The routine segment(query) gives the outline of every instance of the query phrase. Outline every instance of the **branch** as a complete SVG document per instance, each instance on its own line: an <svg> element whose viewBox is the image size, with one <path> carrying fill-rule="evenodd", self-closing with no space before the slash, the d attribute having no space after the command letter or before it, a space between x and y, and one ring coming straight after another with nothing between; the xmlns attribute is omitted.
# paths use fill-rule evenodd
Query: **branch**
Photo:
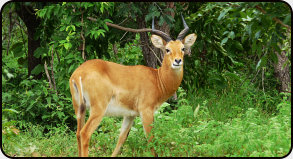
<svg viewBox="0 0 293 159"><path fill-rule="evenodd" d="M127 17L127 18L123 20L123 21L118 24L119 25L120 25L127 21L129 17Z"/></svg>
<svg viewBox="0 0 293 159"><path fill-rule="evenodd" d="M23 42L24 47L25 46L25 42L24 38L23 33L24 32L28 35L26 31L24 29L20 23L20 19L18 18L17 17L18 22L15 23L18 24L18 25L20 29L21 34ZM22 33L22 31L23 31L23 32ZM25 48L25 50L26 50L26 49ZM27 56L28 56L28 55L27 54Z"/></svg>
<svg viewBox="0 0 293 159"><path fill-rule="evenodd" d="M51 73L53 84L53 88L56 92L56 96L57 94L56 85L54 75L53 69L54 59L53 53L54 45L52 46L51 57L52 57L51 64Z"/></svg>
<svg viewBox="0 0 293 159"><path fill-rule="evenodd" d="M85 53L85 39L83 33L83 24L84 26L83 19L83 10L81 13L81 28L82 26L80 36L81 36L82 42L82 57L85 61L86 60Z"/></svg>
<svg viewBox="0 0 293 159"><path fill-rule="evenodd" d="M130 32L140 33L141 32L150 32L153 30L148 28L138 29L127 28L117 25L118 24L113 24L108 22L106 22L106 26L107 25L114 28ZM88 19L95 22L98 20L92 17L87 17L87 19Z"/></svg>
<svg viewBox="0 0 293 159"><path fill-rule="evenodd" d="M139 29L135 29L122 27L118 25L106 22L106 25L110 26L114 28L126 31L138 33L143 32L150 32L153 30L148 28Z"/></svg>
<svg viewBox="0 0 293 159"><path fill-rule="evenodd" d="M120 42L121 41L128 32L123 33L125 34L120 38Z"/></svg>
<svg viewBox="0 0 293 159"><path fill-rule="evenodd" d="M45 74L46 73L49 83L50 89L53 88L52 83L50 76L48 72L47 64L45 60L44 66L45 70Z"/></svg>
<svg viewBox="0 0 293 159"><path fill-rule="evenodd" d="M162 63L158 56L156 54L149 45L147 45L152 52L160 63L162 67Z"/></svg>
<svg viewBox="0 0 293 159"><path fill-rule="evenodd" d="M8 29L9 33L8 41L7 48L7 56L9 51L10 46L11 34L13 28L12 19L12 12L10 8L9 15L9 29L8 27L9 31Z"/></svg>

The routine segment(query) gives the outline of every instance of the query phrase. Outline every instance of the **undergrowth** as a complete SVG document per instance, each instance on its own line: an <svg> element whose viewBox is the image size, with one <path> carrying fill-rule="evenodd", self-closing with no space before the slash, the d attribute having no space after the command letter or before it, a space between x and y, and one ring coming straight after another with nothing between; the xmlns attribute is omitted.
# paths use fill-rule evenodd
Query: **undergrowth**
<svg viewBox="0 0 293 159"><path fill-rule="evenodd" d="M243 87L238 90L237 94L230 92L220 95L213 91L214 95L199 95L195 97L187 96L186 91L179 87L178 93L178 100L176 109L170 110L171 105L165 102L157 111L155 115L154 129L152 131L154 138L152 143L148 144L144 134L142 123L140 118L136 118L133 126L126 141L122 147L120 156L152 156L150 152L151 147L154 147L159 156L215 156L252 157L256 156L275 157L281 157L285 155L289 152L291 144L291 103L289 99L292 95L284 93L278 96L284 98L275 105L269 105L276 108L276 113L268 113L262 106L264 98L259 94L252 93ZM27 128L16 134L12 135L3 135L2 146L5 153L10 156L77 156L77 144L75 134L75 130L70 129L66 124L61 124L56 127L52 127L47 133L43 133L45 128L44 126L28 124ZM89 156L110 156L116 145L118 139L122 118L104 117L99 127L92 136L89 148Z"/></svg>

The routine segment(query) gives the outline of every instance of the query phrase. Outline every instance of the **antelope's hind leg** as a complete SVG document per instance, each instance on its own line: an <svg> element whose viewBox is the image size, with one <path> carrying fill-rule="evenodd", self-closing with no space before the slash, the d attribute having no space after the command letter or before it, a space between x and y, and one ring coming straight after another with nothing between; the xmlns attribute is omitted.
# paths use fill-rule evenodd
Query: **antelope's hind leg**
<svg viewBox="0 0 293 159"><path fill-rule="evenodd" d="M78 145L78 155L81 156L81 145L80 132L84 125L85 121L86 108L84 107L86 107L83 103L82 106L81 104L79 108L76 108L80 110L78 111L76 111L77 121L77 130L76 134Z"/></svg>
<svg viewBox="0 0 293 159"><path fill-rule="evenodd" d="M87 157L88 155L88 151L89 143L91 136L96 129L100 123L104 115L106 108L106 102L92 102L95 103L100 103L98 104L92 104L91 106L90 115L84 126L81 130L80 132L81 144L81 156L83 157Z"/></svg>

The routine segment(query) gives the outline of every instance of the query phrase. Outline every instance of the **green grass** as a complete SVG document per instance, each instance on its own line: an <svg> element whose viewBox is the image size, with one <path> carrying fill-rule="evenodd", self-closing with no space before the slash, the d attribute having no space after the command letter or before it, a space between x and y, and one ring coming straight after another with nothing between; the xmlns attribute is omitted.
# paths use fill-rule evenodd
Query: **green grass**
<svg viewBox="0 0 293 159"><path fill-rule="evenodd" d="M151 144L147 144L147 140L144 135L142 124L140 118L135 118L135 123L130 132L128 138L121 149L121 154L118 156L151 156L150 148L154 147L159 156L236 156L253 157L251 156L280 157L285 155L289 152L291 145L291 101L286 98L291 95L279 95L285 97L276 104L272 102L267 106L275 107L275 113L271 113L263 107L264 99L261 94L241 88L236 93L231 91L225 93L209 92L208 95L199 95L195 97L187 96L183 89L179 89L178 94L178 101L176 110L167 111L171 106L165 102L160 108L155 115L155 119L154 128L152 132L155 136ZM43 133L44 127L31 125L26 130L22 131L17 135L3 136L2 146L5 153L10 156L46 156L50 157L69 156L69 157L78 155L76 139L74 130L70 130L67 126L61 124L58 128L53 128L46 134ZM121 122L121 118L105 117L100 125L98 130L94 132L91 139L89 149L89 156L110 156L116 145L118 139Z"/></svg>

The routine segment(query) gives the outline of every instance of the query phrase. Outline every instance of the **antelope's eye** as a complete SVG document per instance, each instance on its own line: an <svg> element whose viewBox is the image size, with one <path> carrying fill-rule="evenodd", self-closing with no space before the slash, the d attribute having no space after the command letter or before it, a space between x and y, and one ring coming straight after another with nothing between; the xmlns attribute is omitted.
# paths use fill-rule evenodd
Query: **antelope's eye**
<svg viewBox="0 0 293 159"><path fill-rule="evenodd" d="M170 50L168 49L165 50L167 51L165 52L170 53Z"/></svg>
<svg viewBox="0 0 293 159"><path fill-rule="evenodd" d="M185 51L185 48L182 48L182 51Z"/></svg>

